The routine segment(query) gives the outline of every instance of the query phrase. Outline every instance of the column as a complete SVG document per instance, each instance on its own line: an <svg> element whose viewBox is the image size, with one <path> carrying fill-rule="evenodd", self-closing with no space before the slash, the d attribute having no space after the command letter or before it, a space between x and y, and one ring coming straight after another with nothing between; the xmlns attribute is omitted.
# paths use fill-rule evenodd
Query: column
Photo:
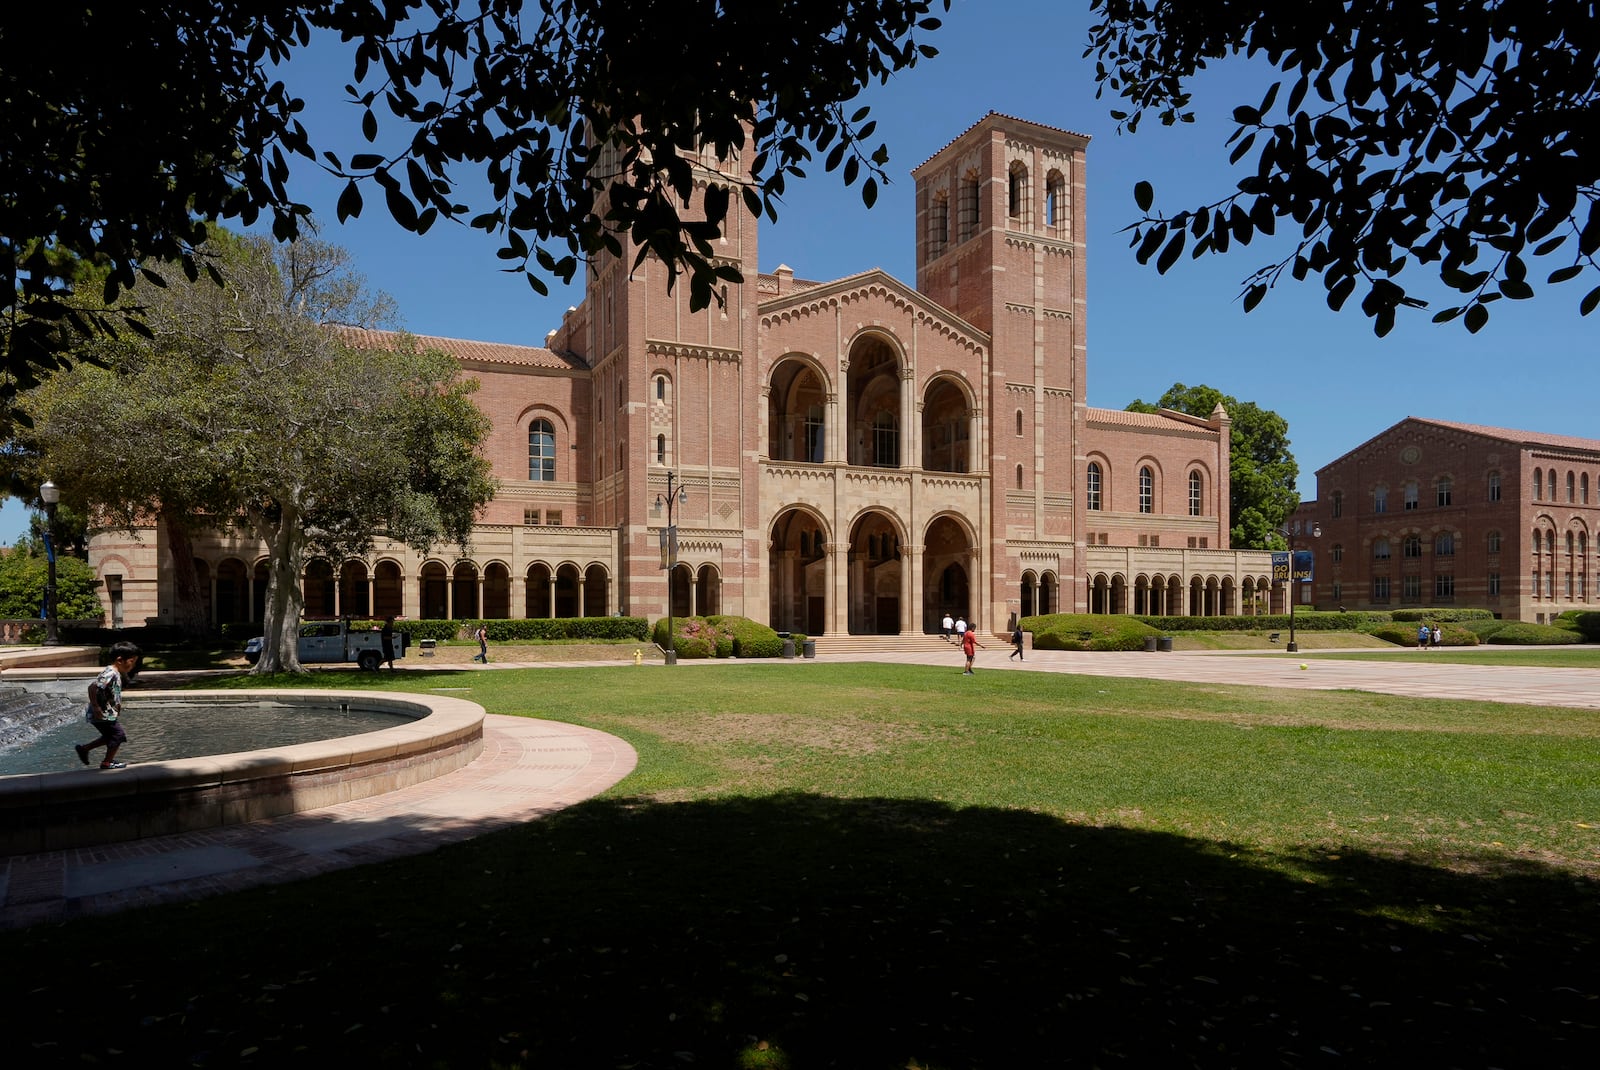
<svg viewBox="0 0 1600 1070"><path fill-rule="evenodd" d="M902 545L901 550L904 569L903 603L910 608L902 612L902 631L912 634L922 634L924 630L924 618L925 604L923 578L923 546ZM908 630L904 622L908 616L911 622Z"/></svg>
<svg viewBox="0 0 1600 1070"><path fill-rule="evenodd" d="M556 616L556 576L553 571L548 582L548 618L553 620Z"/></svg>

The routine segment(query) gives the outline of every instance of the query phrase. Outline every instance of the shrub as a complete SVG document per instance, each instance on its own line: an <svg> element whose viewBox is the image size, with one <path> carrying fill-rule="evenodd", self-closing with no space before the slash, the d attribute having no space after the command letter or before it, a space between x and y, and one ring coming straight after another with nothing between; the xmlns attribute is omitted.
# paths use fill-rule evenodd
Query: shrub
<svg viewBox="0 0 1600 1070"><path fill-rule="evenodd" d="M673 618L673 647L679 658L694 659L739 657L744 658L779 657L782 653L783 642L773 629L745 617L728 615L714 615L709 617ZM666 618L656 620L650 638L663 649L667 649ZM797 647L804 637L795 637Z"/></svg>
<svg viewBox="0 0 1600 1070"><path fill-rule="evenodd" d="M1396 645L1415 648L1419 646L1416 627L1409 623L1393 622L1389 624L1365 629L1366 633ZM1480 644L1480 635L1467 625L1452 623L1440 623L1441 646L1475 646Z"/></svg>
<svg viewBox="0 0 1600 1070"><path fill-rule="evenodd" d="M1227 632L1288 631L1290 618L1287 613L1250 616L1142 616L1131 618L1147 624L1163 632ZM1315 631L1343 631L1359 630L1391 620L1388 612L1325 612L1296 610L1295 625L1298 630Z"/></svg>
<svg viewBox="0 0 1600 1070"><path fill-rule="evenodd" d="M1575 619L1576 626L1585 639L1592 642L1600 642L1600 612L1579 612Z"/></svg>
<svg viewBox="0 0 1600 1070"><path fill-rule="evenodd" d="M1140 620L1129 616L1096 614L1051 614L1021 618L1020 627L1034 635L1034 649L1118 651L1143 650L1146 637L1158 637L1162 632Z"/></svg>
<svg viewBox="0 0 1600 1070"><path fill-rule="evenodd" d="M1487 619L1493 619L1494 615L1491 611L1484 609L1456 608L1418 608L1396 610L1392 612L1392 620L1400 621L1440 623Z"/></svg>
<svg viewBox="0 0 1600 1070"><path fill-rule="evenodd" d="M1491 636L1508 625L1516 622L1507 620L1491 618L1486 620L1477 620L1466 622L1463 626L1475 634L1481 641L1485 641Z"/></svg>
<svg viewBox="0 0 1600 1070"><path fill-rule="evenodd" d="M718 615L707 619L729 638L729 652L724 654L719 643L718 657L731 656L741 658L769 658L780 657L782 653L782 642L776 631L744 616ZM805 637L797 635L792 637L798 650Z"/></svg>
<svg viewBox="0 0 1600 1070"><path fill-rule="evenodd" d="M1565 645L1581 643L1584 639L1579 633L1548 625L1520 622L1507 622L1504 626L1489 636L1488 641L1491 645Z"/></svg>

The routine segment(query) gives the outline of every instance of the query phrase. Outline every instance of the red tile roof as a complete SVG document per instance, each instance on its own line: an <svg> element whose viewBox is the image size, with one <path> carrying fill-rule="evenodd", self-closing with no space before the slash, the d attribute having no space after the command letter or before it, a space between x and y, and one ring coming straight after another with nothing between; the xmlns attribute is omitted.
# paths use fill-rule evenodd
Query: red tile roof
<svg viewBox="0 0 1600 1070"><path fill-rule="evenodd" d="M587 368L579 358L564 355L545 348L502 343L458 339L424 335L411 335L421 347L439 350L459 361L486 364L559 369ZM394 340L407 336L409 332L378 330L340 325L336 329L346 344L356 348L381 348L390 345Z"/></svg>

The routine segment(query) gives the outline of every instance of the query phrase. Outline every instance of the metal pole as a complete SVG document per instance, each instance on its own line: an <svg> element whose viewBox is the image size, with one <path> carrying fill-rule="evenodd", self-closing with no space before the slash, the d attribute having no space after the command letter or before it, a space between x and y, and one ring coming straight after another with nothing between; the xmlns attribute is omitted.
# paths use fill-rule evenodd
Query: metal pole
<svg viewBox="0 0 1600 1070"><path fill-rule="evenodd" d="M46 623L46 635L42 645L47 646L59 646L61 642L58 632L56 585L57 577L55 554L55 527L56 505L55 501L47 501L45 505L46 509L46 532L49 542L47 550Z"/></svg>

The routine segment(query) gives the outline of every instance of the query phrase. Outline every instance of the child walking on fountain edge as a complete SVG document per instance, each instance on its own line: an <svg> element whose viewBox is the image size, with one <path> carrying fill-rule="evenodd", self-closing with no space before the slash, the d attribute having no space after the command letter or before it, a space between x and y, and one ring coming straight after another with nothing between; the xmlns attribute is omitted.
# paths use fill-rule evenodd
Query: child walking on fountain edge
<svg viewBox="0 0 1600 1070"><path fill-rule="evenodd" d="M100 769L123 769L127 763L115 761L115 754L128 739L120 722L123 679L136 668L141 652L135 644L122 640L110 648L111 662L88 687L88 699L84 719L101 734L94 742L73 747L83 765L90 765L89 752L103 745L108 748Z"/></svg>

